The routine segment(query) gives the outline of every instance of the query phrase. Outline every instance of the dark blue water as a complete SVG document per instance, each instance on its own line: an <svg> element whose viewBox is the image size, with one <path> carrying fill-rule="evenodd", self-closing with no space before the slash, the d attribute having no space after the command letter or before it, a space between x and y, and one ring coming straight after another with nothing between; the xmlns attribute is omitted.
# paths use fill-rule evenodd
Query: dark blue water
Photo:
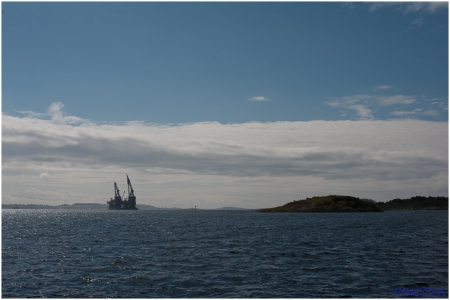
<svg viewBox="0 0 450 300"><path fill-rule="evenodd" d="M311 298L320 297L393 297L395 287L415 287L442 288L448 296L448 211L389 211L382 213L273 213L207 211L96 211L44 210L2 210L2 297L58 297L114 297L141 298L162 297L166 298L245 297Z"/></svg>

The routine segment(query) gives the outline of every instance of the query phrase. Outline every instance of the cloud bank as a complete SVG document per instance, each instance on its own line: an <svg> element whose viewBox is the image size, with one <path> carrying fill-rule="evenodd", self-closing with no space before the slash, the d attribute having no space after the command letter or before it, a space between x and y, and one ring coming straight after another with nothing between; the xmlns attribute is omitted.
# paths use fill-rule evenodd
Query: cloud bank
<svg viewBox="0 0 450 300"><path fill-rule="evenodd" d="M206 205L195 200L218 204L223 199L228 199L234 206L263 207L276 200L282 203L304 197L339 191L353 195L388 200L401 195L408 196L410 191L404 190L413 186L425 195L448 193L448 123L413 120L372 121L325 121L224 124L209 122L176 125L172 126L137 122L122 124L98 124L72 116L64 116L61 105L52 105L48 112L51 120L34 117L16 117L3 115L3 154L3 197L12 201L27 190L43 189L42 184L53 187L52 193L58 195L60 190L69 190L74 196L89 188L91 194L108 194L111 183L128 171L135 176L135 190L143 191L151 185L150 195L174 206ZM375 196L377 188L384 189ZM31 176L38 180L30 183ZM79 195L85 202L88 197ZM154 204L149 196L149 204Z"/></svg>

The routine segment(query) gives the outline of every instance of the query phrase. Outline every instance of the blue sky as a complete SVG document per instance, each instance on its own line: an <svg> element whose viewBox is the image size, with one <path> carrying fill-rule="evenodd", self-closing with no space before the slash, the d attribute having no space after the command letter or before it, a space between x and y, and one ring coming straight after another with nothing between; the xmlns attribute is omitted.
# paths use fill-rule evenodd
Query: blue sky
<svg viewBox="0 0 450 300"><path fill-rule="evenodd" d="M280 205L292 200L327 194L343 194L384 201L399 197L448 195L448 2L374 3L116 3L25 3L3 2L2 7L2 198L4 203L70 204L77 202L105 202L111 196L112 182L117 181L121 190L125 190L125 172L130 175L139 203L166 206L212 208L226 206L256 208Z"/></svg>
<svg viewBox="0 0 450 300"><path fill-rule="evenodd" d="M375 3L179 3L9 3L3 4L3 112L14 114L18 111L43 111L53 102L62 102L70 114L98 121L121 121L140 120L156 123L177 123L207 121L226 123L239 123L251 121L292 121L357 119L363 117L348 106L333 107L327 104L334 99L359 95L374 96L367 103L357 102L371 110L373 119L405 118L405 115L392 115L394 111L411 112L408 116L435 121L447 121L447 115L448 69L448 17L446 3L431 9L429 4L413 9L407 4L377 7ZM412 98L415 103L399 103L385 106L377 104L377 96L399 96ZM255 97L264 97L271 101L248 101Z"/></svg>

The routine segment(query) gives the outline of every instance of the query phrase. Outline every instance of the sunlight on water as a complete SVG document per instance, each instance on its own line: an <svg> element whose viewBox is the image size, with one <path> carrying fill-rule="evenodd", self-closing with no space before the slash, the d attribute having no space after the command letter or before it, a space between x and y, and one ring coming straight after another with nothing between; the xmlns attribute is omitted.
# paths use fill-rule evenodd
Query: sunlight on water
<svg viewBox="0 0 450 300"><path fill-rule="evenodd" d="M323 297L393 297L395 287L418 287L443 288L448 295L448 211L390 211L383 213L317 213L313 214L265 213L237 211L104 211L2 210L2 297L149 297L293 297L300 298Z"/></svg>

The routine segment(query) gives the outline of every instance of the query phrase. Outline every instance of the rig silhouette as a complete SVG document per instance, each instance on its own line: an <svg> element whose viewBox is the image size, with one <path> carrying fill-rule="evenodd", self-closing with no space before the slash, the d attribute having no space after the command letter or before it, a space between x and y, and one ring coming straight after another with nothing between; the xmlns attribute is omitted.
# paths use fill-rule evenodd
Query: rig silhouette
<svg viewBox="0 0 450 300"><path fill-rule="evenodd" d="M114 182L114 191L115 195L114 198L110 198L110 201L107 202L108 205L110 210L137 210L136 205L136 196L134 195L134 191L129 178L127 174L128 194L128 198L123 198L125 191L121 197L120 192L118 186L116 182Z"/></svg>

